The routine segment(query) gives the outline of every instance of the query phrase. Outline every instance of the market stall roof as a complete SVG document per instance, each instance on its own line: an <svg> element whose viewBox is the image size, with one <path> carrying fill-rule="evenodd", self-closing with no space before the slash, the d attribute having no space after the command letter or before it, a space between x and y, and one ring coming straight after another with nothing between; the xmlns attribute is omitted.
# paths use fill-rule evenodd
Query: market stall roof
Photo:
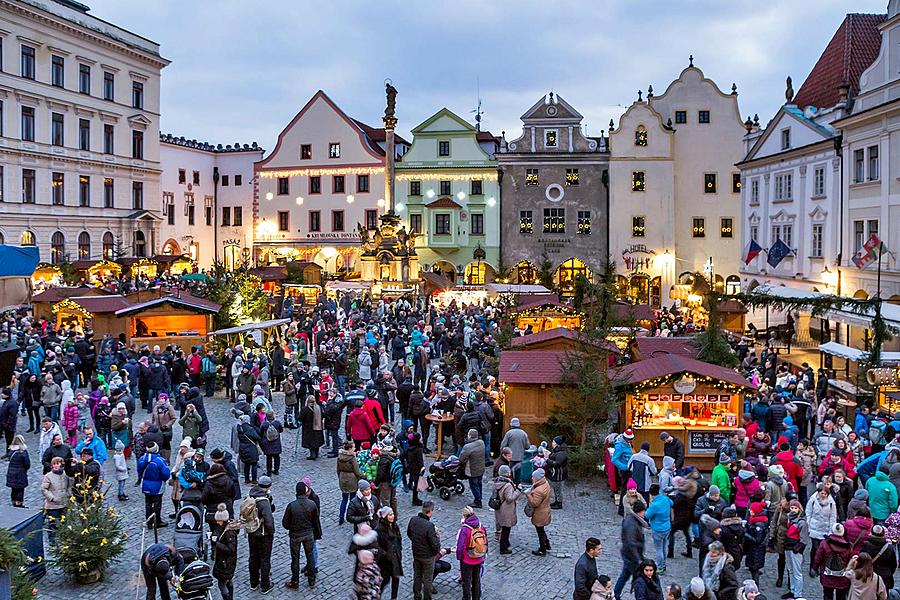
<svg viewBox="0 0 900 600"><path fill-rule="evenodd" d="M113 313L129 307L133 306L124 296L118 295L108 295L104 296L84 296L67 298L71 301L77 304L89 313L94 314Z"/></svg>
<svg viewBox="0 0 900 600"><path fill-rule="evenodd" d="M455 288L455 283L446 277L437 273L422 271L419 275L424 282L440 290L449 290Z"/></svg>
<svg viewBox="0 0 900 600"><path fill-rule="evenodd" d="M155 259L149 258L125 257L116 260L116 262L124 267L132 266L133 265L142 262L149 264L153 264L156 263Z"/></svg>
<svg viewBox="0 0 900 600"><path fill-rule="evenodd" d="M251 323L234 327L222 329L208 333L208 336L225 335L254 331L278 326L289 323L290 319L285 318L283 319L278 319L263 321L256 323Z"/></svg>
<svg viewBox="0 0 900 600"><path fill-rule="evenodd" d="M697 357L698 349L693 343L692 338L688 337L636 337L635 340L640 357L636 360L643 360L652 358L660 353L664 353L687 357L692 359Z"/></svg>
<svg viewBox="0 0 900 600"><path fill-rule="evenodd" d="M736 300L726 300L726 301L718 303L717 308L719 312L723 313L740 314L744 314L748 312L745 306L740 302Z"/></svg>
<svg viewBox="0 0 900 600"><path fill-rule="evenodd" d="M826 297L828 295L822 293L804 290L797 288L780 285L766 284L762 284L754 289L750 294L773 296L786 299L813 299Z"/></svg>
<svg viewBox="0 0 900 600"><path fill-rule="evenodd" d="M90 292L97 296L102 296L111 295L111 292L101 288L86 286L71 287L57 286L48 289L33 297L32 302L35 303L39 302L54 303L66 298L78 297Z"/></svg>
<svg viewBox="0 0 900 600"><path fill-rule="evenodd" d="M502 383L511 384L562 384L566 352L543 350L520 351L508 350L501 353L499 368L499 379Z"/></svg>
<svg viewBox="0 0 900 600"><path fill-rule="evenodd" d="M369 281L339 281L330 281L326 283L325 287L327 290L346 291L360 291L369 290L373 283Z"/></svg>
<svg viewBox="0 0 900 600"><path fill-rule="evenodd" d="M153 260L162 265L164 264L166 265L182 260L193 262L193 260L189 255L177 254L160 254L152 257L152 261Z"/></svg>
<svg viewBox="0 0 900 600"><path fill-rule="evenodd" d="M39 249L35 246L20 246L0 245L0 277L31 277L39 263Z"/></svg>
<svg viewBox="0 0 900 600"><path fill-rule="evenodd" d="M575 313L574 307L560 300L559 296L555 294L539 294L541 295L519 296L517 305L510 311L514 313L541 307L556 307L566 309Z"/></svg>
<svg viewBox="0 0 900 600"><path fill-rule="evenodd" d="M513 347L525 347L558 339L564 339L576 341L592 342L588 338L579 332L562 327L557 327L536 333L514 337L509 344ZM597 340L595 346L607 348L612 351L618 351L614 343L608 340Z"/></svg>
<svg viewBox="0 0 900 600"><path fill-rule="evenodd" d="M258 267L250 269L250 274L257 276L263 281L284 281L287 277L287 267L283 266L268 266L264 267Z"/></svg>
<svg viewBox="0 0 900 600"><path fill-rule="evenodd" d="M679 356L672 354L663 354L617 368L611 379L620 381L626 385L632 385L661 377L687 372L714 379L734 385L749 388L753 387L749 381L733 370L684 356Z"/></svg>
<svg viewBox="0 0 900 600"><path fill-rule="evenodd" d="M870 354L866 351L835 342L827 342L818 346L819 350L827 354L850 360L857 362L867 359ZM881 352L881 364L896 364L900 363L900 352Z"/></svg>
<svg viewBox="0 0 900 600"><path fill-rule="evenodd" d="M489 294L502 294L533 295L549 295L553 292L542 285L530 284L512 284L488 283L485 288Z"/></svg>
<svg viewBox="0 0 900 600"><path fill-rule="evenodd" d="M183 292L179 295L167 295L152 299L135 305L131 305L120 310L116 310L116 316L127 316L131 314L142 312L147 309L156 306L167 303L197 311L204 312L217 313L221 309L221 305L206 299L197 297Z"/></svg>
<svg viewBox="0 0 900 600"><path fill-rule="evenodd" d="M650 321L654 320L655 316L653 309L647 304L632 304L621 302L617 302L611 306L614 317L620 321L627 321L631 319L635 321Z"/></svg>

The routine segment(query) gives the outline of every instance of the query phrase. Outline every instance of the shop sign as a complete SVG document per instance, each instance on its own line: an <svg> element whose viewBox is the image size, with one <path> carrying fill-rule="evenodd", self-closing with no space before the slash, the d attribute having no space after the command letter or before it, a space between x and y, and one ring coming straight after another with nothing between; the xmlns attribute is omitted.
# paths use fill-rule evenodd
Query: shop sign
<svg viewBox="0 0 900 600"><path fill-rule="evenodd" d="M569 246L569 239L538 238L538 243L542 245L544 251L548 254L557 254Z"/></svg>
<svg viewBox="0 0 900 600"><path fill-rule="evenodd" d="M688 452L692 454L714 454L723 441L726 439L730 432L729 430L722 429L708 430L702 430L688 431Z"/></svg>
<svg viewBox="0 0 900 600"><path fill-rule="evenodd" d="M681 378L675 381L674 386L674 390L680 394L691 394L696 388L696 382L690 374L684 374Z"/></svg>
<svg viewBox="0 0 900 600"><path fill-rule="evenodd" d="M358 232L354 231L352 232L332 232L334 233L316 232L306 234L307 239L316 240L360 240Z"/></svg>

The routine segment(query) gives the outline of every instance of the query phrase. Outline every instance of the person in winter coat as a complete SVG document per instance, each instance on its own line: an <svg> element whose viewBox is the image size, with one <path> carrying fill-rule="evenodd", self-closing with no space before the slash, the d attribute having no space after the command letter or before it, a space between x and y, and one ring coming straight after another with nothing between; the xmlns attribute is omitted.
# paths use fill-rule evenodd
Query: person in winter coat
<svg viewBox="0 0 900 600"><path fill-rule="evenodd" d="M765 565L767 541L769 537L767 510L764 502L754 502L749 505L748 519L745 526L744 549L745 563L754 581L759 582L759 576Z"/></svg>
<svg viewBox="0 0 900 600"><path fill-rule="evenodd" d="M645 504L649 503L649 490L653 480L653 476L657 474L657 469L655 462L649 454L650 445L646 442L641 444L640 452L634 453L628 463L628 469L631 473L631 477L637 485L638 493L643 497Z"/></svg>
<svg viewBox="0 0 900 600"><path fill-rule="evenodd" d="M622 593L629 579L633 577L639 566L644 560L644 545L645 541L644 530L647 526L645 518L646 507L641 499L634 507L634 512L626 515L622 522L620 551L623 564L622 569L614 587L614 593L617 600L622 597Z"/></svg>
<svg viewBox="0 0 900 600"><path fill-rule="evenodd" d="M282 390L284 394L285 410L285 426L291 429L295 429L299 420L299 404L297 388L293 372L289 372L285 380L282 385Z"/></svg>
<svg viewBox="0 0 900 600"><path fill-rule="evenodd" d="M662 432L659 437L664 444L664 457L671 457L674 462L674 469L679 470L683 468L685 452L684 443L680 440L672 436L666 432Z"/></svg>
<svg viewBox="0 0 900 600"><path fill-rule="evenodd" d="M517 523L517 516L516 503L520 495L520 491L513 482L511 468L503 464L498 471L498 476L494 483L495 492L501 503L499 508L495 512L495 525L500 534L500 554L512 554L509 538L511 530Z"/></svg>
<svg viewBox="0 0 900 600"><path fill-rule="evenodd" d="M624 494L626 483L630 478L629 467L633 453L633 449L631 443L634 437L633 432L628 428L624 433L619 435L615 440L613 453L611 459L613 465L616 471L616 493L620 495L618 513L621 517L625 511L621 501ZM635 569L639 563L635 563Z"/></svg>
<svg viewBox="0 0 900 600"><path fill-rule="evenodd" d="M305 554L306 563L303 571L307 576L308 583L310 588L315 587L316 577L316 570L313 549L317 533L320 528L318 507L308 496L309 489L302 480L295 485L296 499L286 506L281 525L289 532L291 561L291 580L284 585L291 590L299 587L299 578L301 571L299 566L300 552L301 546Z"/></svg>
<svg viewBox="0 0 900 600"><path fill-rule="evenodd" d="M844 575L850 581L850 589L847 600L888 600L888 591L883 581L874 571L871 556L866 553L852 556Z"/></svg>
<svg viewBox="0 0 900 600"><path fill-rule="evenodd" d="M635 600L663 600L663 592L656 564L653 560L645 560L640 563L635 573L632 585Z"/></svg>
<svg viewBox="0 0 900 600"><path fill-rule="evenodd" d="M544 468L553 491L553 501L551 504L551 509L562 509L563 487L568 475L567 464L567 446L563 436L555 436L551 443L551 451ZM653 464L654 475L656 469L655 464Z"/></svg>
<svg viewBox="0 0 900 600"><path fill-rule="evenodd" d="M694 577L691 580L685 592L685 600L716 600L716 596L706 585L701 577ZM680 597L677 597L673 594L671 599L668 595L666 600L672 600L673 597L676 600L680 600ZM667 586L667 590L671 593L671 586Z"/></svg>
<svg viewBox="0 0 900 600"><path fill-rule="evenodd" d="M61 441L61 432L58 425L51 420L50 418L45 416L42 420L41 426L38 432L40 436L39 442L38 455L42 460L46 450L52 446L53 439L57 436L60 436ZM44 472L49 471L49 463L47 467Z"/></svg>
<svg viewBox="0 0 900 600"><path fill-rule="evenodd" d="M365 383L372 381L372 357L370 352L368 346L364 346L360 351L358 358L359 370L359 379Z"/></svg>
<svg viewBox="0 0 900 600"><path fill-rule="evenodd" d="M503 437L500 446L510 448L512 454L511 467L514 471L518 465L523 459L525 451L529 448L530 444L527 432L521 429L520 420L516 417L510 418L510 428Z"/></svg>
<svg viewBox="0 0 900 600"><path fill-rule="evenodd" d="M550 504L551 489L545 477L544 469L536 469L532 475L532 488L525 492L527 503L531 511L531 521L536 530L539 543L538 549L531 552L536 556L545 556L551 548L545 529L550 523L552 518Z"/></svg>
<svg viewBox="0 0 900 600"><path fill-rule="evenodd" d="M798 493L800 488L801 482L804 476L802 466L795 460L793 452L790 445L786 442L781 442L779 446L779 451L775 456L774 464L781 466L784 470L784 478L792 487L794 492Z"/></svg>
<svg viewBox="0 0 900 600"><path fill-rule="evenodd" d="M325 444L324 435L324 417L322 407L313 395L307 396L305 404L301 411L300 417L300 421L302 428L301 443L302 447L307 449L309 453L307 460L314 460L318 458L320 448Z"/></svg>
<svg viewBox="0 0 900 600"><path fill-rule="evenodd" d="M722 518L719 523L720 531L718 539L723 545L726 552L733 558L733 565L735 569L740 568L743 556L744 525L742 520L737 514L734 506L727 506L722 513Z"/></svg>
<svg viewBox="0 0 900 600"><path fill-rule="evenodd" d="M345 517L347 521L354 525L354 531L358 533L360 524L365 524L371 527L374 523L381 505L378 499L372 492L371 484L366 479L360 479L357 485L357 492L351 500L348 505Z"/></svg>
<svg viewBox="0 0 900 600"><path fill-rule="evenodd" d="M402 539L400 530L396 522L395 514L389 506L382 506L378 513L379 519L375 530L377 534L378 551L376 560L383 578L381 586L382 593L390 582L391 588L391 600L398 600L400 578L403 574L402 557Z"/></svg>
<svg viewBox="0 0 900 600"><path fill-rule="evenodd" d="M137 461L137 469L141 482L141 488L145 498L145 518L149 526L164 527L168 524L162 520L161 515L162 499L164 488L172 474L167 463L159 454L160 450L156 443L152 443L146 447L147 452ZM153 524L148 523L153 517Z"/></svg>
<svg viewBox="0 0 900 600"><path fill-rule="evenodd" d="M732 557L724 549L723 545L719 542L714 542L709 545L709 550L701 567L701 576L706 587L714 593L717 600L737 600L738 582Z"/></svg>
<svg viewBox="0 0 900 600"><path fill-rule="evenodd" d="M747 469L741 469L733 481L735 494L734 503L738 511L738 515L742 517L746 516L747 508L753 497L761 488L760 484L754 472Z"/></svg>
<svg viewBox="0 0 900 600"><path fill-rule="evenodd" d="M250 424L250 415L242 415L240 419L241 423L238 429L239 453L239 457L244 469L244 483L249 483L257 481L259 456L259 444L261 441L258 431Z"/></svg>
<svg viewBox="0 0 900 600"><path fill-rule="evenodd" d="M49 531L49 539L51 546L55 544L55 532L59 525L59 519L65 512L71 492L71 479L65 471L66 463L62 457L54 457L51 461L51 470L44 474L41 483L41 489L43 500L43 508L47 521L47 527Z"/></svg>
<svg viewBox="0 0 900 600"><path fill-rule="evenodd" d="M371 423L365 411L363 402L357 402L353 410L348 414L345 427L345 435L347 439L352 439L356 450L360 450L364 442L370 442L374 437L377 430Z"/></svg>
<svg viewBox="0 0 900 600"><path fill-rule="evenodd" d="M838 520L842 520L850 519L857 515L860 509L864 507L868 509L868 504L869 494L864 488L860 488L853 493L853 497L847 505L846 514L841 518L840 512ZM833 498L835 497L834 488L832 484L830 492Z"/></svg>
<svg viewBox="0 0 900 600"><path fill-rule="evenodd" d="M260 447L263 453L266 457L266 476L279 475L282 449L281 435L284 430L282 423L276 419L274 410L267 411L265 419L260 428Z"/></svg>
<svg viewBox="0 0 900 600"><path fill-rule="evenodd" d="M201 435L200 430L202 419L193 404L187 404L185 415L178 420L183 429L182 437L185 438L189 437L196 443L197 438Z"/></svg>
<svg viewBox="0 0 900 600"><path fill-rule="evenodd" d="M867 481L865 487L869 495L869 506L872 517L875 522L881 524L892 513L896 511L898 506L898 497L897 490L890 481L888 475L879 469L874 476Z"/></svg>
<svg viewBox="0 0 900 600"><path fill-rule="evenodd" d="M670 456L664 456L662 462L663 466L658 475L658 480L661 490L667 493L667 490L673 487L673 482L675 475L675 459Z"/></svg>
<svg viewBox="0 0 900 600"><path fill-rule="evenodd" d="M894 574L897 568L897 558L893 548L893 544L885 538L885 528L880 525L874 525L868 540L862 545L862 552L868 553L873 559L874 569L875 573L881 577L884 582L887 589L890 590L894 588Z"/></svg>
<svg viewBox="0 0 900 600"><path fill-rule="evenodd" d="M214 514L220 505L224 506L230 518L234 518L234 511L233 506L235 494L234 483L227 473L225 466L214 462L210 467L204 479L201 494L201 500L206 508L206 520L212 523Z"/></svg>
<svg viewBox="0 0 900 600"><path fill-rule="evenodd" d="M848 519L849 504L854 495L853 488L853 482L846 476L842 470L836 470L832 476L831 493L835 499L838 509L839 520L844 521ZM866 501L868 497L868 492L866 492Z"/></svg>
<svg viewBox="0 0 900 600"><path fill-rule="evenodd" d="M9 449L9 454L7 470L6 485L11 491L11 502L14 507L24 507L24 498L25 490L28 485L28 470L30 469L31 463L24 437L20 435L16 435Z"/></svg>
<svg viewBox="0 0 900 600"><path fill-rule="evenodd" d="M339 526L344 523L348 503L358 489L358 482L364 478L356 458L353 441L347 439L339 452L336 463L336 467L339 486L342 496L339 512Z"/></svg>
<svg viewBox="0 0 900 600"><path fill-rule="evenodd" d="M51 375L47 374L44 378L44 384L41 389L40 404L44 409L45 415L56 421L59 419L60 405L62 398L62 389L60 385L56 383Z"/></svg>
<svg viewBox="0 0 900 600"><path fill-rule="evenodd" d="M817 544L817 549L811 562L810 577L818 577L823 589L824 599L845 598L851 583L842 575L850 561L852 548L850 543L846 540L844 527L839 523L835 523L826 537Z"/></svg>
<svg viewBox="0 0 900 600"><path fill-rule="evenodd" d="M271 557L275 534L275 523L273 515L276 509L270 491L271 479L264 475L259 478L258 484L253 486L248 493L250 498L254 497L259 521L259 528L252 532L247 531L249 562L249 577L251 589L260 588L260 592L264 595L270 592L273 587L271 581Z"/></svg>
<svg viewBox="0 0 900 600"><path fill-rule="evenodd" d="M732 481L731 468L732 462L730 458L726 453L720 455L718 464L713 469L710 481L712 485L718 486L722 498L726 503L730 503L733 496L732 491Z"/></svg>
<svg viewBox="0 0 900 600"><path fill-rule="evenodd" d="M419 493L418 486L420 478L424 476L424 451L422 437L418 432L414 432L408 439L407 446L407 463L409 487L412 489L412 506L421 506L422 501L419 497Z"/></svg>
<svg viewBox="0 0 900 600"><path fill-rule="evenodd" d="M786 565L789 577L789 589L795 598L803 596L803 554L809 543L808 526L801 503L797 499L793 499L788 502L787 523L782 543L786 560Z"/></svg>
<svg viewBox="0 0 900 600"><path fill-rule="evenodd" d="M481 600L481 573L484 556L472 556L469 551L470 539L475 532L480 531L484 535L484 530L473 508L467 505L462 511L463 521L457 536L456 551L456 556L459 561L463 592L463 600ZM549 485L546 491L549 497ZM549 506L546 511L549 515Z"/></svg>
<svg viewBox="0 0 900 600"><path fill-rule="evenodd" d="M774 511L788 495L790 491L790 485L785 479L785 475L783 467L777 464L773 464L768 469L768 477L764 487L764 500L770 511Z"/></svg>
<svg viewBox="0 0 900 600"><path fill-rule="evenodd" d="M818 469L819 476L832 475L838 470L842 470L846 474L849 479L853 479L856 474L856 466L853 461L852 453L846 447L846 442L842 439L835 441L835 447L828 451Z"/></svg>
<svg viewBox="0 0 900 600"><path fill-rule="evenodd" d="M851 544L853 553L858 554L870 535L874 524L868 507L862 507L853 518L847 520L843 523L845 531L845 537Z"/></svg>
<svg viewBox="0 0 900 600"><path fill-rule="evenodd" d="M834 526L838 521L838 513L836 504L828 489L823 483L818 483L816 489L816 493L808 501L806 507L806 517L809 529L810 545L810 578L818 576L813 571L813 564L819 545L826 537L830 535Z"/></svg>
<svg viewBox="0 0 900 600"><path fill-rule="evenodd" d="M650 491L651 501L646 511L645 518L649 524L656 554L656 563L660 574L665 573L666 567L668 540L671 530L672 500L660 492L659 484L653 484Z"/></svg>
<svg viewBox="0 0 900 600"><path fill-rule="evenodd" d="M217 581L222 600L233 600L234 596L232 579L236 570L237 562L238 535L241 525L239 521L233 520L225 505L218 505L213 515L213 523L210 541L212 546L213 560L212 575Z"/></svg>

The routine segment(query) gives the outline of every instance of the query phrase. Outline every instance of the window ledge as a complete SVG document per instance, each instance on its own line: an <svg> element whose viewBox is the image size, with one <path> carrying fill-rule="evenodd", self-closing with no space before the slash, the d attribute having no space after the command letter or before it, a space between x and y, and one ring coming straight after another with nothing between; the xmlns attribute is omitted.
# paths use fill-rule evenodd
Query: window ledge
<svg viewBox="0 0 900 600"><path fill-rule="evenodd" d="M816 201L821 200L827 199L827 195L821 194L819 195L814 195L810 197L810 200Z"/></svg>
<svg viewBox="0 0 900 600"><path fill-rule="evenodd" d="M849 185L849 189L862 189L879 187L881 182L878 180L868 180L866 181L854 182Z"/></svg>
<svg viewBox="0 0 900 600"><path fill-rule="evenodd" d="M791 203L793 202L793 198L785 198L781 199L774 199L772 200L773 204L786 204Z"/></svg>

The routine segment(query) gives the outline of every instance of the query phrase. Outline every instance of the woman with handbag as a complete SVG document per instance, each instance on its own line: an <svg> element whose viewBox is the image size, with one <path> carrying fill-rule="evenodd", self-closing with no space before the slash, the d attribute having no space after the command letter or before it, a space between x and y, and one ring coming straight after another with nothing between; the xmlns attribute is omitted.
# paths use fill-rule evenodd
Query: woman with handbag
<svg viewBox="0 0 900 600"><path fill-rule="evenodd" d="M509 539L511 530L517 523L516 501L520 497L520 492L512 480L510 467L506 465L501 465L498 470L498 476L494 483L494 492L488 502L489 506L495 511L495 518L496 528L500 533L500 554L511 554L510 543Z"/></svg>

